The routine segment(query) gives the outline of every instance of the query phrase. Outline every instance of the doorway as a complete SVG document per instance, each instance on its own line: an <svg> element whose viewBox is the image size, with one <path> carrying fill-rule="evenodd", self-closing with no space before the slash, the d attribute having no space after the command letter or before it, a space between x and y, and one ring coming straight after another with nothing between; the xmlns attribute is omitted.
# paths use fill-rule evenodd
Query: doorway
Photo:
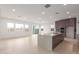
<svg viewBox="0 0 79 59"><path fill-rule="evenodd" d="M39 26L35 25L33 25L33 34L39 34Z"/></svg>

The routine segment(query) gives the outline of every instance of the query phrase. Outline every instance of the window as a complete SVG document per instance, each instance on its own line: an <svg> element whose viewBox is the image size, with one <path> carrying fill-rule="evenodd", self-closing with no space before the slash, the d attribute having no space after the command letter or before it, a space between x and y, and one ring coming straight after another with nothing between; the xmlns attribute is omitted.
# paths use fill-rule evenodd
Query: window
<svg viewBox="0 0 79 59"><path fill-rule="evenodd" d="M24 25L22 24L17 24L15 25L16 29L23 29L24 27Z"/></svg>
<svg viewBox="0 0 79 59"><path fill-rule="evenodd" d="M25 24L25 31L29 31L29 25Z"/></svg>
<svg viewBox="0 0 79 59"><path fill-rule="evenodd" d="M8 32L13 32L14 30L14 23L7 23Z"/></svg>
<svg viewBox="0 0 79 59"><path fill-rule="evenodd" d="M26 24L25 27L25 29L28 29L29 27L30 26Z"/></svg>
<svg viewBox="0 0 79 59"><path fill-rule="evenodd" d="M14 23L7 23L7 28L9 29L13 29L14 27Z"/></svg>

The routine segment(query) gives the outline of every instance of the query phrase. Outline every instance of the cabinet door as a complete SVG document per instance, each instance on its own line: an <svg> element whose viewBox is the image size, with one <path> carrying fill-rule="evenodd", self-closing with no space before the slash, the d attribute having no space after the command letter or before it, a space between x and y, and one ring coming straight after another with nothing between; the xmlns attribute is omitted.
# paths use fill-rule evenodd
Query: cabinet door
<svg viewBox="0 0 79 59"><path fill-rule="evenodd" d="M66 24L65 24L67 28L69 25L69 20L66 20Z"/></svg>
<svg viewBox="0 0 79 59"><path fill-rule="evenodd" d="M66 30L66 37L70 38L74 38L74 27L67 27Z"/></svg>
<svg viewBox="0 0 79 59"><path fill-rule="evenodd" d="M70 26L74 26L74 21L76 20L72 19L67 19L66 22L66 27Z"/></svg>

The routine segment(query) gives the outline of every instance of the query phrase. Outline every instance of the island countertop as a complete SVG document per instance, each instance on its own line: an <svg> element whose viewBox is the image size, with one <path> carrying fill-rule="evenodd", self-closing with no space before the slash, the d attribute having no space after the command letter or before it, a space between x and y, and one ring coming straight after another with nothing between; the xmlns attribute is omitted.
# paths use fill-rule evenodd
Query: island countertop
<svg viewBox="0 0 79 59"><path fill-rule="evenodd" d="M40 34L38 35L50 36L54 36L62 34L63 33L53 33L51 34Z"/></svg>
<svg viewBox="0 0 79 59"><path fill-rule="evenodd" d="M51 34L44 34L40 35L39 33L38 38L38 47L39 47L49 50L53 50L60 42L64 40L64 38L62 34L60 33L55 33Z"/></svg>

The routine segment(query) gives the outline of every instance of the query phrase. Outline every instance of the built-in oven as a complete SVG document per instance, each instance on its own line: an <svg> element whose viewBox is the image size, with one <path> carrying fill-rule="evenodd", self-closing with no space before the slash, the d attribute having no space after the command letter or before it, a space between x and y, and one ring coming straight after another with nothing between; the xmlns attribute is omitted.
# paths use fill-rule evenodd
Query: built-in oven
<svg viewBox="0 0 79 59"><path fill-rule="evenodd" d="M65 32L65 29L64 28L60 28L60 32L63 33Z"/></svg>

